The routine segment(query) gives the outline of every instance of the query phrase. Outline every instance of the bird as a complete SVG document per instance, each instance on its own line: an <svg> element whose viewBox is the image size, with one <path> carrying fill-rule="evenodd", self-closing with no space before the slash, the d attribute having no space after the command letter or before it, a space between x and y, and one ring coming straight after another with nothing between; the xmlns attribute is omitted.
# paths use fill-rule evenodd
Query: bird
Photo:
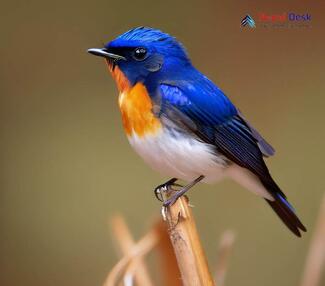
<svg viewBox="0 0 325 286"><path fill-rule="evenodd" d="M100 48L90 48L87 53L104 58L110 72L116 83L119 94L118 103L122 118L123 127L131 146L150 167L171 179L155 188L155 194L159 198L162 191L173 190L172 194L162 203L166 207L172 205L180 197L199 182L215 183L225 178L231 178L245 188L265 199L286 226L298 237L306 230L286 196L271 176L264 159L274 155L274 149L249 122L219 87L206 76L194 67L184 46L174 37L157 29L141 26L132 29L120 35ZM177 184L178 179L188 183L184 186Z"/></svg>

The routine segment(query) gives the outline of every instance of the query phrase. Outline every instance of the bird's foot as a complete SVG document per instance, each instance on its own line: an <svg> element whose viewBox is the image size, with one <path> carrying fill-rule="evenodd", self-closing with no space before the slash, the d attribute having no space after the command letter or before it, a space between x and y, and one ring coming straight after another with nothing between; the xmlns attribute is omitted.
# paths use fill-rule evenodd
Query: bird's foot
<svg viewBox="0 0 325 286"><path fill-rule="evenodd" d="M172 192L176 192L179 190L175 189L175 187L179 187L182 188L183 186L174 182L178 181L177 180L177 178L173 178L158 186L154 189L154 193L156 197L159 201L164 202L164 195L165 193L168 197L168 193Z"/></svg>
<svg viewBox="0 0 325 286"><path fill-rule="evenodd" d="M187 185L183 187L174 194L173 194L167 198L169 199L163 201L163 206L166 207L173 205L177 200L179 198L182 196L190 189L204 178L204 176L202 175L200 176L191 182Z"/></svg>
<svg viewBox="0 0 325 286"><path fill-rule="evenodd" d="M176 202L178 198L182 196L182 194L178 194L181 192L179 192L173 195L168 199L163 202L163 207L167 207L172 205Z"/></svg>

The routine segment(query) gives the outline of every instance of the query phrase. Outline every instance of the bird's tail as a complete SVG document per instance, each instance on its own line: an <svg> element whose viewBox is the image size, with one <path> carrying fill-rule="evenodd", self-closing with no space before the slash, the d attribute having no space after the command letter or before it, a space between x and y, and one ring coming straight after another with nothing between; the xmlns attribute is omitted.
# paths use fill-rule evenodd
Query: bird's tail
<svg viewBox="0 0 325 286"><path fill-rule="evenodd" d="M306 231L306 229L296 214L295 210L287 200L284 194L273 180L270 177L270 180L264 181L262 182L265 187L274 197L274 201L269 200L265 199L287 227L296 235L299 237L301 237L300 231Z"/></svg>

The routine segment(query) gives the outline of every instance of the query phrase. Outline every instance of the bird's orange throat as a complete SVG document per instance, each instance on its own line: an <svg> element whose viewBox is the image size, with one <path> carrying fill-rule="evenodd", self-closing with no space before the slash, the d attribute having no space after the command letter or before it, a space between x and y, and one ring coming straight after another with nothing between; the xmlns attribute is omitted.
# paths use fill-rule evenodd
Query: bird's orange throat
<svg viewBox="0 0 325 286"><path fill-rule="evenodd" d="M131 88L131 85L129 81L122 71L120 70L118 66L113 67L112 63L111 63L107 60L105 60L107 64L109 70L111 74L117 85L118 90L120 93Z"/></svg>
<svg viewBox="0 0 325 286"><path fill-rule="evenodd" d="M123 125L125 131L128 136L136 135L139 137L143 137L147 135L155 135L161 128L161 124L157 117L151 112L153 107L151 99L146 88L143 84L139 82L132 86L127 78L121 70L116 65L113 70L111 63L107 62L108 66L113 78L116 82L119 93L119 107L122 115L122 119Z"/></svg>

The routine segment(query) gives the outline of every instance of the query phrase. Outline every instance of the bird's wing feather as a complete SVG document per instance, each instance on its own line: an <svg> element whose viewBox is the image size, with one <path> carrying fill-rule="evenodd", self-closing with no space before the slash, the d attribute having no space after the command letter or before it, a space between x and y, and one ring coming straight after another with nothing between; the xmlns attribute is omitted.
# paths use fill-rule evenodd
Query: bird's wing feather
<svg viewBox="0 0 325 286"><path fill-rule="evenodd" d="M285 195L273 180L263 159L263 155L266 156L273 155L274 151L272 147L257 133L243 117L226 96L216 87L204 77L207 82L198 84L199 88L195 88L191 83L184 84L180 83L175 84L169 83L160 85L160 110L159 115L164 123L178 129L183 132L189 132L200 140L207 143L215 146L217 151L238 165L247 169L257 176L265 188L272 196L274 200L265 199L282 220L297 236L301 235L299 229L306 232L306 229L297 216L294 210L287 201Z"/></svg>
<svg viewBox="0 0 325 286"><path fill-rule="evenodd" d="M162 113L166 112L171 113L165 118L177 118L176 124L184 120L190 124L201 137L205 137L205 141L214 144L215 137L218 137L218 128L232 128L232 132L239 136L238 140L244 140L244 142L250 142L252 150L257 148L265 156L270 156L274 154L274 150L249 123L224 94L224 93L211 82L207 78L203 78L203 84L191 84L182 82L163 84L160 85L161 100L161 109ZM227 125L232 124L232 127Z"/></svg>
<svg viewBox="0 0 325 286"><path fill-rule="evenodd" d="M264 156L267 157L273 156L275 154L275 150L274 149L261 135L245 118L239 110L238 111L238 116L244 121L251 131L252 135L257 141L259 147Z"/></svg>
<svg viewBox="0 0 325 286"><path fill-rule="evenodd" d="M162 119L166 118L166 122L181 130L186 130L194 134L201 140L216 147L217 151L235 163L242 167L246 168L259 177L263 184L272 184L274 183L263 159L263 150L259 145L259 141L254 133L235 107L222 91L216 87L208 80L203 79L208 81L203 84L199 84L200 88L180 83L178 85L164 84L160 84L161 102L161 115ZM276 191L283 193L278 187Z"/></svg>

